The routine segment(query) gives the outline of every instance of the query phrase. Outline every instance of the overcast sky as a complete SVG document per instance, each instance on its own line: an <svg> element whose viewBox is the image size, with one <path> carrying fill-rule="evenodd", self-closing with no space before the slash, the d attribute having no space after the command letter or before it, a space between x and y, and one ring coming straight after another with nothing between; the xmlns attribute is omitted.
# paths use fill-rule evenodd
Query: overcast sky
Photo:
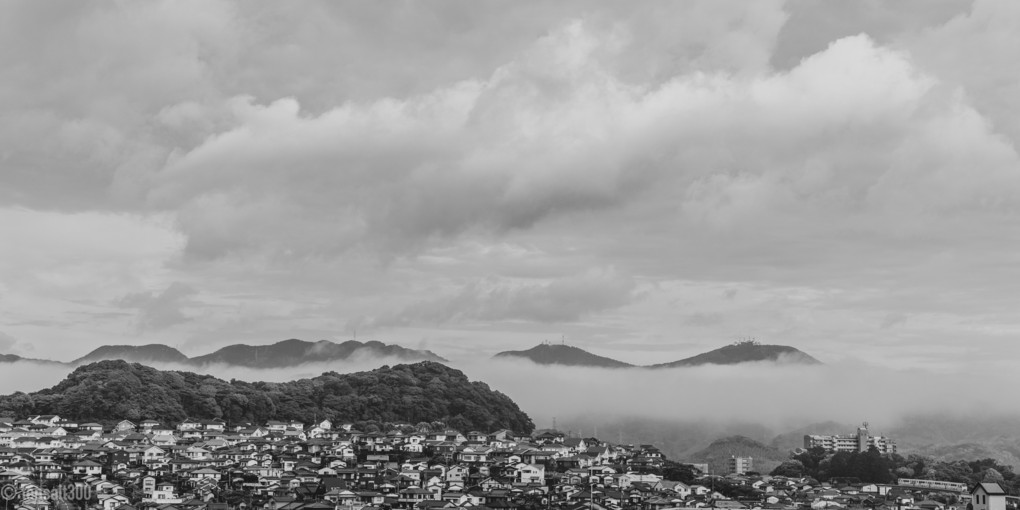
<svg viewBox="0 0 1020 510"><path fill-rule="evenodd" d="M976 361L1020 362L1020 155L1020 1L835 2L782 1L626 2L278 2L274 1L46 2L27 0L0 3L0 353L71 360L104 343L166 343L194 356L234 342L267 343L285 339L378 339L461 359L558 340L636 364L677 359L745 338L795 346L822 360L945 369Z"/></svg>

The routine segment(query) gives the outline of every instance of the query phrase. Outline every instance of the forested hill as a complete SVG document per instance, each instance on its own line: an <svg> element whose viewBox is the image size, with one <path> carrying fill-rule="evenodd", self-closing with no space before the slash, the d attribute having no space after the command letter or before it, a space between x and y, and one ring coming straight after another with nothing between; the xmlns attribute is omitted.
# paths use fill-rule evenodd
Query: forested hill
<svg viewBox="0 0 1020 510"><path fill-rule="evenodd" d="M530 349L522 351L506 351L496 354L493 358L502 359L520 358L529 360L537 364L550 365L585 366L592 367L619 368L632 367L633 365L613 359L596 355L576 347L567 345L549 344L540 344Z"/></svg>
<svg viewBox="0 0 1020 510"><path fill-rule="evenodd" d="M534 423L510 398L480 382L471 382L462 372L434 362L387 366L371 371L347 374L328 372L313 378L281 383L232 381L228 382L208 375L177 371L165 371L122 361L102 361L77 368L65 380L53 387L30 394L18 393L0 397L0 415L58 414L74 420L107 422L122 419L140 420L145 419L173 422L187 418L202 419L222 418L230 422L280 420L306 420L326 417L338 422L395 422L412 423L441 421L456 429L489 431L504 428L520 433L531 433Z"/></svg>
<svg viewBox="0 0 1020 510"><path fill-rule="evenodd" d="M651 365L652 368L672 368L705 365L728 365L751 362L779 362L791 364L818 365L822 362L793 347L782 345L765 345L752 341L747 341L736 343L688 358L668 363Z"/></svg>

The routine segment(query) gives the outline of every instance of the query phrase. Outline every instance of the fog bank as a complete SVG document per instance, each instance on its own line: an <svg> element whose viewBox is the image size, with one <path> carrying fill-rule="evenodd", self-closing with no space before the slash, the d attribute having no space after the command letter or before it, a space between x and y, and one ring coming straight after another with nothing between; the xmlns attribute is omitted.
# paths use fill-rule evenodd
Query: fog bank
<svg viewBox="0 0 1020 510"><path fill-rule="evenodd" d="M812 423L832 421L851 424L867 420L879 431L897 426L904 417L929 414L944 416L1016 414L1012 409L1003 409L999 392L988 392L986 388L1005 387L1006 378L993 371L971 374L910 369L898 370L853 363L808 366L770 362L669 369L611 369L537 365L529 361L487 359L472 361L460 360L449 364L465 372L471 380L481 381L511 397L534 421L539 428L552 427L554 417L562 427L571 426L590 436L599 424L648 421L693 424L723 424L752 437L767 438L770 434L793 430ZM173 364L153 364L157 369L202 372L225 380L266 381L277 382L312 377L328 371L344 373L363 371L406 362L393 358L379 358L364 356L341 362L311 363L289 368L258 369L223 365L196 366ZM0 365L0 394L35 391L55 385L71 371L70 367L21 361Z"/></svg>

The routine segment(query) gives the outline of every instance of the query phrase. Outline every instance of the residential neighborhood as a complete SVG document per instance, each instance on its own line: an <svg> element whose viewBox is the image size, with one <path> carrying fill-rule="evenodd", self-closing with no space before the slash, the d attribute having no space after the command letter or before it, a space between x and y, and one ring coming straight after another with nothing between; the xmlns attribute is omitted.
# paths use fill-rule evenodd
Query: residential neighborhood
<svg viewBox="0 0 1020 510"><path fill-rule="evenodd" d="M22 510L134 510L146 508L162 510L292 510L433 509L460 508L506 510L549 508L572 510L596 510L700 508L752 509L843 508L950 510L1006 510L1006 493L995 484L979 484L974 502L965 487L922 484L885 485L854 483L819 483L809 479L761 475L750 470L754 459L734 459L730 475L705 474L692 465L671 464L655 446L613 444L593 438L572 437L554 430L521 437L507 430L469 432L399 423L386 431L367 432L328 420L228 424L221 420L191 420L170 424L149 420L134 422L125 420L110 424L80 423L53 415L0 419L0 484L4 484L5 509ZM669 466L686 468L687 482L668 479L677 471Z"/></svg>

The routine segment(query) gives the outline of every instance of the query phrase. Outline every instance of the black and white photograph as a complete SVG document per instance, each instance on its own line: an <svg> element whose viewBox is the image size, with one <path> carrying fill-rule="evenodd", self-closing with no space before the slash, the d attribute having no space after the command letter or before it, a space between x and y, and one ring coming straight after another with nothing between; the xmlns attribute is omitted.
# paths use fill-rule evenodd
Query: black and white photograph
<svg viewBox="0 0 1020 510"><path fill-rule="evenodd" d="M1020 510L1020 172L1020 0L0 0L0 505L13 510Z"/></svg>

